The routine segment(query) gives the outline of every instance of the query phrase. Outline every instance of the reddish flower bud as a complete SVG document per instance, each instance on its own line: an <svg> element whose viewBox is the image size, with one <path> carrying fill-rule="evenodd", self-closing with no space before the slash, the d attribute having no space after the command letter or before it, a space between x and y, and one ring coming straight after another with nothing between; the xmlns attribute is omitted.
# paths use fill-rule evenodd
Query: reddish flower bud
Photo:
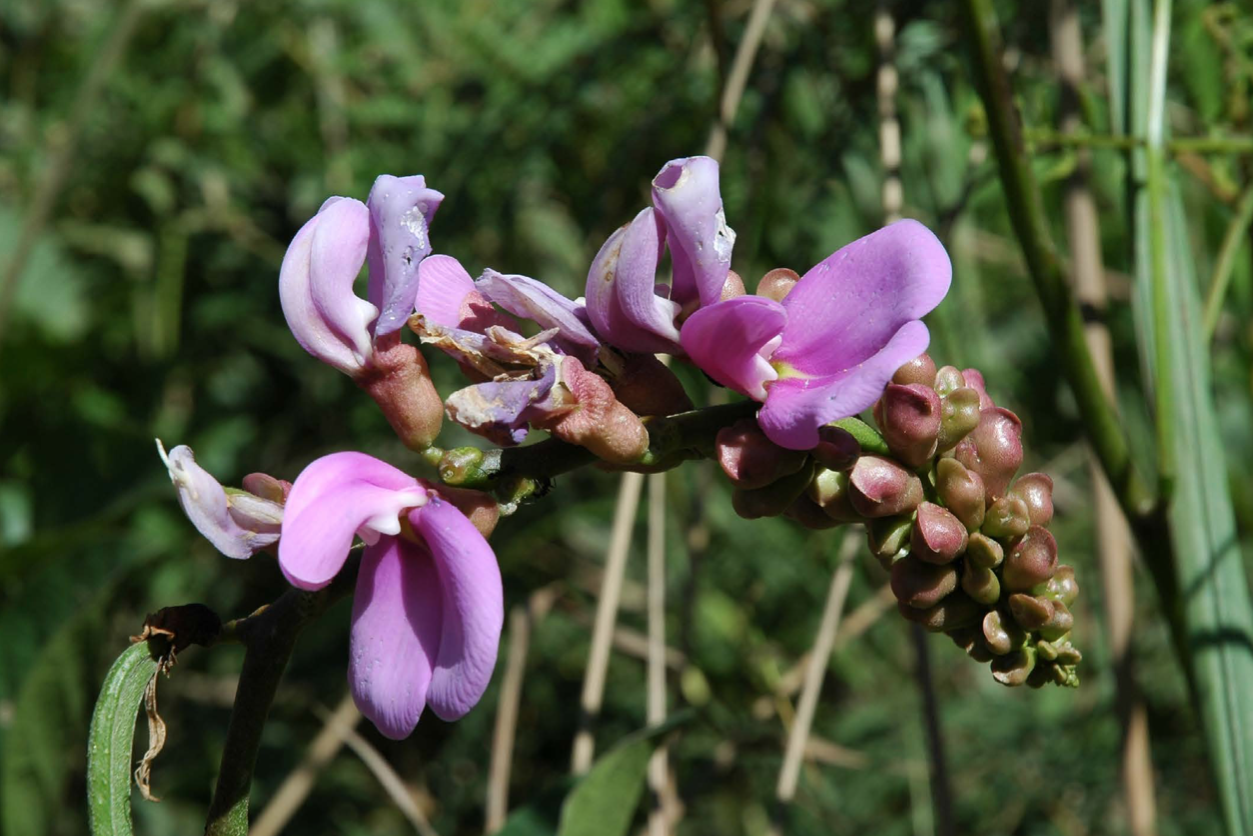
<svg viewBox="0 0 1254 836"><path fill-rule="evenodd" d="M819 444L811 450L811 454L820 465L834 471L847 471L854 465L861 451L860 446L851 433L839 427L829 425L825 425L819 428Z"/></svg>
<svg viewBox="0 0 1254 836"><path fill-rule="evenodd" d="M891 571L891 588L898 601L915 609L925 609L933 606L957 588L957 569L952 565L937 565L923 562L910 554L892 563Z"/></svg>
<svg viewBox="0 0 1254 836"><path fill-rule="evenodd" d="M1052 534L1047 530L1039 526L1032 526L1024 536L1017 541L1006 557L1003 569L1003 583L1008 590L1013 592L1030 590L1038 584L1048 581L1053 575L1057 567L1057 544Z"/></svg>
<svg viewBox="0 0 1254 836"><path fill-rule="evenodd" d="M1031 524L1028 508L1025 502L1017 496L1004 496L993 502L987 509L981 531L992 537L1007 539L1024 535Z"/></svg>
<svg viewBox="0 0 1254 836"><path fill-rule="evenodd" d="M603 378L585 369L578 359L567 355L561 362L560 383L566 388L563 397L571 406L570 410L534 422L537 427L549 430L562 440L585 447L599 458L612 464L629 464L638 460L648 448L648 434L639 418L615 398L610 386Z"/></svg>
<svg viewBox="0 0 1254 836"><path fill-rule="evenodd" d="M900 602L897 609L907 620L919 624L931 632L945 632L970 626L978 623L983 611L977 604L961 592L956 592L941 600L938 604L926 609L916 609Z"/></svg>
<svg viewBox="0 0 1254 836"><path fill-rule="evenodd" d="M1036 655L1032 648L1022 647L1013 653L994 659L991 665L992 673L995 680L1004 685L1011 686L1018 686L1027 682L1035 667Z"/></svg>
<svg viewBox="0 0 1254 836"><path fill-rule="evenodd" d="M444 406L431 380L425 359L414 346L401 342L399 331L377 339L371 361L353 376L354 381L374 399L400 439L409 449L420 452L431 446L439 433L444 415Z"/></svg>
<svg viewBox="0 0 1254 836"><path fill-rule="evenodd" d="M1050 622L1054 613L1054 606L1052 602L1042 597L1036 597L1022 593L1016 593L1009 596L1008 603L1012 615L1017 623L1026 630L1032 631L1040 628Z"/></svg>
<svg viewBox="0 0 1254 836"><path fill-rule="evenodd" d="M1051 601L1052 611L1049 621L1039 628L1039 632L1042 637L1049 641L1057 640L1072 630L1074 619L1067 606L1060 601Z"/></svg>
<svg viewBox="0 0 1254 836"><path fill-rule="evenodd" d="M733 492L732 502L733 510L744 519L753 519L780 515L793 504L796 499L803 494L813 475L813 465L808 463L795 473L783 477L763 487L755 489L738 489Z"/></svg>
<svg viewBox="0 0 1254 836"><path fill-rule="evenodd" d="M970 561L966 561L962 577L962 589L975 601L986 606L992 606L1000 599L1000 583L996 575L991 569L982 567Z"/></svg>
<svg viewBox="0 0 1254 836"><path fill-rule="evenodd" d="M787 475L795 473L805 464L807 455L805 451L787 450L771 442L753 419L742 419L729 426L720 429L716 435L715 450L717 460L730 481L738 488L747 489L762 488Z"/></svg>
<svg viewBox="0 0 1254 836"><path fill-rule="evenodd" d="M846 523L844 521L828 516L826 512L807 496L803 494L796 499L785 511L783 516L793 520L809 530L822 530L837 527Z"/></svg>
<svg viewBox="0 0 1254 836"><path fill-rule="evenodd" d="M988 396L983 375L977 370L973 368L969 368L962 371L961 373L966 386L975 390L979 395L981 410L995 407L993 400Z"/></svg>
<svg viewBox="0 0 1254 836"><path fill-rule="evenodd" d="M746 294L746 289L743 280L735 270L729 270L720 295L720 302Z"/></svg>
<svg viewBox="0 0 1254 836"><path fill-rule="evenodd" d="M977 531L985 518L985 490L983 482L979 475L965 467L954 458L942 458L937 461L936 470L936 488L938 496L949 510L960 520L969 531Z"/></svg>
<svg viewBox="0 0 1254 836"><path fill-rule="evenodd" d="M941 398L941 424L937 439L937 449L942 452L952 449L956 445L978 426L980 419L979 395L973 388L961 387L950 392Z"/></svg>
<svg viewBox="0 0 1254 836"><path fill-rule="evenodd" d="M1025 502L1032 525L1048 526L1053 516L1053 504L1052 499L1053 481L1047 474L1037 472L1027 474L1015 480L1008 493L1021 499Z"/></svg>
<svg viewBox="0 0 1254 836"><path fill-rule="evenodd" d="M794 271L788 268L775 268L765 274L759 283L756 294L781 303L801 277Z"/></svg>
<svg viewBox="0 0 1254 836"><path fill-rule="evenodd" d="M985 484L986 498L990 502L1005 494L1008 486L1023 459L1023 451L1021 443L1022 424L1015 414L1003 408L982 409L978 426L955 447L955 457L968 468L979 473Z"/></svg>
<svg viewBox="0 0 1254 836"><path fill-rule="evenodd" d="M484 538L488 538L492 533L500 517L499 507L495 498L490 494L477 490L440 486L437 490L440 496L444 498L461 512L474 526Z"/></svg>
<svg viewBox="0 0 1254 836"><path fill-rule="evenodd" d="M863 519L853 507L850 501L849 481L847 473L819 468L807 489L807 495L826 515L840 522L857 522Z"/></svg>
<svg viewBox="0 0 1254 836"><path fill-rule="evenodd" d="M252 473L243 477L241 484L244 490L249 493L280 505L284 504L292 487L292 483L263 473Z"/></svg>
<svg viewBox="0 0 1254 836"><path fill-rule="evenodd" d="M935 382L937 371L937 367L928 354L924 353L900 367L893 375L892 382L897 384L904 385L918 384L923 386L932 387Z"/></svg>
<svg viewBox="0 0 1254 836"><path fill-rule="evenodd" d="M856 511L864 517L877 518L899 515L913 510L923 499L922 483L918 476L891 459L878 456L861 456L850 473L850 499Z"/></svg>
<svg viewBox="0 0 1254 836"><path fill-rule="evenodd" d="M921 560L936 564L945 564L951 562L966 549L968 538L967 528L955 516L943 507L930 502L924 502L919 505L911 536L911 549L913 554Z"/></svg>
<svg viewBox="0 0 1254 836"><path fill-rule="evenodd" d="M680 381L668 367L651 354L628 354L618 372L610 381L610 385L618 401L638 416L655 416L670 415L690 410L694 407Z"/></svg>
<svg viewBox="0 0 1254 836"><path fill-rule="evenodd" d="M899 460L911 467L919 467L935 453L941 422L941 404L939 396L930 388L921 384L901 385L889 382L874 411L876 420L890 449Z"/></svg>
<svg viewBox="0 0 1254 836"><path fill-rule="evenodd" d="M1004 655L1021 646L1027 639L1026 633L1013 621L1005 618L1001 610L992 610L985 614L981 623L981 631L986 645L993 654L1000 656Z"/></svg>
<svg viewBox="0 0 1254 836"><path fill-rule="evenodd" d="M967 550L965 555L967 562L980 567L991 569L998 567L1003 561L1004 554L1002 546L996 541L981 533L976 532L969 535Z"/></svg>

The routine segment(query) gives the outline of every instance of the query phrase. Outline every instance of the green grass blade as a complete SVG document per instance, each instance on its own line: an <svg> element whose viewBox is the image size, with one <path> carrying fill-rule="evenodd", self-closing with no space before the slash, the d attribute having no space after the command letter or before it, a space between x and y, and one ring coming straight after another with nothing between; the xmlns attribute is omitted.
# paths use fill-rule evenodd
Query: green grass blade
<svg viewBox="0 0 1254 836"><path fill-rule="evenodd" d="M146 643L140 642L131 646L119 656L107 674L93 713L88 740L87 788L90 823L93 836L129 836L132 832L130 796L133 763L132 749L137 713L146 685L158 668Z"/></svg>

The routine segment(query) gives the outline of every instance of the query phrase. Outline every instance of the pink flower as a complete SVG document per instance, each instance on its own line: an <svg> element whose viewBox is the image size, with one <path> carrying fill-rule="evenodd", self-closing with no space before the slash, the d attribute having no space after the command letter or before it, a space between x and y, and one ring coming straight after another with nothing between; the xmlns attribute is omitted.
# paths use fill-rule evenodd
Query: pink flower
<svg viewBox="0 0 1254 836"><path fill-rule="evenodd" d="M503 618L502 578L492 549L467 517L432 487L372 457L357 452L341 452L315 460L298 477L287 500L278 560L287 579L298 588L313 590L327 585L343 567L355 535L366 543L354 596L348 677L356 705L386 737L399 740L410 735L427 705L443 720L462 718L480 700L494 670Z"/></svg>
<svg viewBox="0 0 1254 836"><path fill-rule="evenodd" d="M859 413L876 402L897 368L926 350L930 336L920 318L935 308L948 292L952 267L943 246L933 233L917 221L902 220L851 243L810 269L780 302L760 296L741 296L698 309L683 325L680 344L693 362L718 382L763 403L757 420L771 441L788 449L811 449L819 443L819 428L833 421Z"/></svg>

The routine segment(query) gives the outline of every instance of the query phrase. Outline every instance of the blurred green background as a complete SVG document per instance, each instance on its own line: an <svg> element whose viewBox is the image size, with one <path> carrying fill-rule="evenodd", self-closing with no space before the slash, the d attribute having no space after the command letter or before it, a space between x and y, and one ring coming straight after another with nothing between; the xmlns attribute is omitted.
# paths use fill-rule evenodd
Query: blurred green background
<svg viewBox="0 0 1254 836"><path fill-rule="evenodd" d="M125 7L82 0L11 0L0 7L0 266L24 238L34 245L0 318L0 829L11 836L84 833L85 731L102 675L150 610L196 600L234 618L280 595L286 584L268 555L237 563L218 555L183 518L152 441L192 445L201 464L229 485L254 470L291 479L318 454L360 448L420 474L422 468L348 379L305 355L288 334L276 296L278 266L289 238L330 193L364 198L377 173L422 173L447 196L432 229L436 251L457 255L474 275L487 266L534 276L579 296L592 254L647 201L648 182L664 161L704 149L726 70L751 10L747 0L373 2L324 0L254 4L217 0L143 4L115 69L81 92ZM1004 689L942 636L929 638L957 833L1087 834L1128 832L1119 776L1121 733L1106 641L1085 445L1012 233L969 75L955 3L894 3L905 209L943 236L956 265L953 292L930 321L937 360L982 369L994 397L1024 418L1028 470L1048 470L1057 484L1055 533L1081 584L1075 639L1086 654L1079 691ZM691 465L670 475L668 636L679 657L671 676L671 706L695 705L699 716L672 747L685 834L764 833L794 696L780 685L812 642L842 532L810 533L785 520L741 521L731 511L726 483ZM733 264L751 286L770 267L804 268L882 222L872 3L778 0L730 134L721 177L728 220L738 233ZM813 733L844 754L806 762L790 833L934 834L922 708L909 629L891 609L833 654ZM514 807L534 799L566 774L617 476L588 470L561 479L554 493L503 521L494 537L509 606L554 583L561 597L532 634L510 794ZM159 805L135 800L137 833L199 832L212 788L242 650L188 650L159 694L170 739L152 774ZM1134 671L1147 702L1159 834L1212 834L1221 828L1196 718L1148 577L1137 572ZM1174 7L1167 115L1177 135L1250 135L1250 6L1185 0ZM439 834L481 833L489 747L501 671L477 711L453 726L428 715L407 742L387 742L365 722L358 730L391 762ZM349 606L345 600L302 637L266 728L252 798L259 812L344 695ZM1246 564L1251 546L1251 254L1244 234L1213 346L1216 396ZM1124 426L1139 453L1152 448L1129 312L1130 247L1122 154L1098 149L1093 166ZM347 748L328 764L286 831L304 834L403 832L410 826L371 773ZM1198 275L1207 280L1252 168L1248 152L1178 159ZM1012 71L1028 131L1058 128L1060 89L1050 52L1048 4L1001 3ZM644 724L644 661L619 651L611 661L599 749ZM1100 7L1081 3L1086 80L1081 113L1091 132L1109 131ZM1057 241L1065 242L1061 188L1077 157L1056 147L1034 156ZM635 538L620 625L643 632L643 535ZM847 608L873 615L887 577L861 555ZM50 165L81 126L62 186L48 191ZM451 361L430 358L443 393L459 384ZM33 230L23 224L39 201L52 201L48 222ZM684 374L695 401L708 397L703 377Z"/></svg>

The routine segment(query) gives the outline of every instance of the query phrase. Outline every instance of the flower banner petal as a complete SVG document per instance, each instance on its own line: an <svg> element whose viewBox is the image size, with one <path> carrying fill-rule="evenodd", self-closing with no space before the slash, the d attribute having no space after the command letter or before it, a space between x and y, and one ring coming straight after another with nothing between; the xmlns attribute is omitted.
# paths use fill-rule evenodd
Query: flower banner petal
<svg viewBox="0 0 1254 836"><path fill-rule="evenodd" d="M368 258L370 270L368 298L380 311L374 329L376 338L393 333L403 326L413 311L419 279L419 266L432 250L429 235L430 224L444 197L442 193L426 187L423 175L400 177L381 175L376 179L368 197L371 232Z"/></svg>
<svg viewBox="0 0 1254 836"><path fill-rule="evenodd" d="M719 301L730 267L735 233L726 223L719 187L719 164L711 157L697 156L669 161L653 180L653 203L665 223L673 268L671 299L684 306L694 301L706 306Z"/></svg>
<svg viewBox="0 0 1254 836"><path fill-rule="evenodd" d="M764 400L767 395L765 385L777 379L778 374L769 362L773 349L777 346L789 320L788 314L780 303L759 296L745 295L698 309L684 324L681 333L682 348L697 366L716 381L756 400Z"/></svg>

